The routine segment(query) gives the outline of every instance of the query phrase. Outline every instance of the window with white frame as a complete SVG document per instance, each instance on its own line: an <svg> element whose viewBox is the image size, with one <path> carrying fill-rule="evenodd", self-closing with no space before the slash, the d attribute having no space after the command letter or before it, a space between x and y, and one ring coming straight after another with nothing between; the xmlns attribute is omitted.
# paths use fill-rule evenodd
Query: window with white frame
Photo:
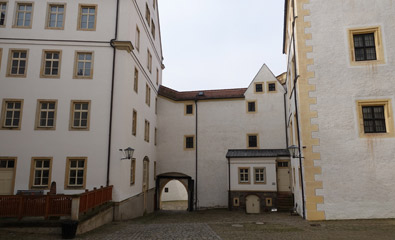
<svg viewBox="0 0 395 240"><path fill-rule="evenodd" d="M74 77L77 78L92 78L93 76L93 53L91 52L76 52L75 69Z"/></svg>
<svg viewBox="0 0 395 240"><path fill-rule="evenodd" d="M7 76L12 77L26 77L27 68L28 54L28 50L11 49L10 52L8 68Z"/></svg>
<svg viewBox="0 0 395 240"><path fill-rule="evenodd" d="M254 181L255 183L264 184L265 182L265 168L254 168L254 173L255 177Z"/></svg>
<svg viewBox="0 0 395 240"><path fill-rule="evenodd" d="M239 184L246 184L250 183L249 175L249 171L250 169L245 167L241 167L237 170L239 171L238 177L239 175Z"/></svg>
<svg viewBox="0 0 395 240"><path fill-rule="evenodd" d="M4 27L6 23L7 7L7 2L0 2L0 27Z"/></svg>
<svg viewBox="0 0 395 240"><path fill-rule="evenodd" d="M55 100L38 100L37 122L36 127L38 129L54 129L55 127L56 121L56 117L57 101Z"/></svg>
<svg viewBox="0 0 395 240"><path fill-rule="evenodd" d="M83 30L94 31L96 28L97 7L96 5L80 5L79 15L78 30Z"/></svg>
<svg viewBox="0 0 395 240"><path fill-rule="evenodd" d="M23 100L11 100L5 99L4 101L3 99L3 104L2 109L3 107L2 116L2 128L5 129L20 129L21 124L22 112L23 104Z"/></svg>
<svg viewBox="0 0 395 240"><path fill-rule="evenodd" d="M43 54L43 58L42 69L41 77L59 77L60 75L60 70L61 52L59 51L48 50L44 50Z"/></svg>
<svg viewBox="0 0 395 240"><path fill-rule="evenodd" d="M63 4L49 4L48 9L48 17L46 27L52 29L64 29L64 25L65 9L65 5Z"/></svg>
<svg viewBox="0 0 395 240"><path fill-rule="evenodd" d="M90 106L90 101L72 101L71 106L71 130L89 130Z"/></svg>
<svg viewBox="0 0 395 240"><path fill-rule="evenodd" d="M66 180L66 188L84 188L86 180L85 181L86 175L86 160L88 160L84 157L78 158L76 158L72 157L74 158L69 158L67 159Z"/></svg>
<svg viewBox="0 0 395 240"><path fill-rule="evenodd" d="M31 3L25 3L19 2L21 3L17 3L16 10L15 18L15 22L14 27L27 28L31 28L32 24L33 6L33 4Z"/></svg>
<svg viewBox="0 0 395 240"><path fill-rule="evenodd" d="M49 187L51 171L51 165L52 159L50 158L33 158L32 161L32 173L31 188L47 188Z"/></svg>

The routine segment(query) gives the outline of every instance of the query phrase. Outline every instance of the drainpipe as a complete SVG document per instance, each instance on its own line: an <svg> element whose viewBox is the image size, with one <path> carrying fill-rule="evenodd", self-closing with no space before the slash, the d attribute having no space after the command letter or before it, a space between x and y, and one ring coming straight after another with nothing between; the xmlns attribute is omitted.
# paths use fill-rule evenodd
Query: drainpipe
<svg viewBox="0 0 395 240"><path fill-rule="evenodd" d="M295 105L296 121L298 136L298 141L299 161L299 165L301 169L301 179L302 185L301 183L302 197L303 218L306 219L305 205L304 186L303 168L302 161L302 153L300 145L300 129L298 116L299 116L298 110L297 93L297 88L296 86L299 76L297 73L297 57L296 53L295 34L295 28L297 15L296 17L295 12L296 5L295 0L293 0L294 7L293 8L293 13L294 19L292 24L293 29L292 33L293 43L293 48L295 60L294 67L295 76L294 83L294 97Z"/></svg>
<svg viewBox="0 0 395 240"><path fill-rule="evenodd" d="M110 104L110 109L109 130L108 146L107 167L107 171L106 186L109 186L110 168L111 150L112 130L113 109L114 93L115 72L116 54L116 49L113 44L113 42L117 39L118 31L118 25L119 5L119 0L117 0L116 7L116 13L115 32L114 39L111 39L111 40L110 44L113 49L113 53L112 72L111 91Z"/></svg>
<svg viewBox="0 0 395 240"><path fill-rule="evenodd" d="M231 210L231 182L230 167L230 158L228 158L228 210Z"/></svg>
<svg viewBox="0 0 395 240"><path fill-rule="evenodd" d="M284 94L284 111L285 123L285 127L286 143L286 148L287 150L289 146L288 142L289 140L287 128L287 116L286 101L287 89Z"/></svg>
<svg viewBox="0 0 395 240"><path fill-rule="evenodd" d="M198 208L198 110L197 99L195 99L195 146L195 180L196 182L195 187L196 185L195 194L195 210L199 209Z"/></svg>

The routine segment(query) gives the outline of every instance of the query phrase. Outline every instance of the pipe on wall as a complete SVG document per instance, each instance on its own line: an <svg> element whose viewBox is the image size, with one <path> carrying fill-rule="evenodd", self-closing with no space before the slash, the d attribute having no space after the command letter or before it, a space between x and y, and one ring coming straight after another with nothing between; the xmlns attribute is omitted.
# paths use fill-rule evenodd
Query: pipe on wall
<svg viewBox="0 0 395 240"><path fill-rule="evenodd" d="M195 146L195 183L196 188L195 191L195 208L197 211L198 207L198 109L197 98L195 101Z"/></svg>

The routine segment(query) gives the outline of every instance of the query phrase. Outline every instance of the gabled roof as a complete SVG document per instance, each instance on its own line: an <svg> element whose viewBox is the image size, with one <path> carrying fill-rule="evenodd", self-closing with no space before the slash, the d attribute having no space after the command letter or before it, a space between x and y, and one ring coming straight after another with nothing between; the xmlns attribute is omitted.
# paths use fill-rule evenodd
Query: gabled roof
<svg viewBox="0 0 395 240"><path fill-rule="evenodd" d="M226 155L226 158L252 158L271 157L289 157L290 155L289 151L286 149L229 149Z"/></svg>
<svg viewBox="0 0 395 240"><path fill-rule="evenodd" d="M226 89L212 90L187 91L181 92L171 89L161 85L158 92L158 95L168 98L174 101L198 100L221 99L244 98L244 93L246 92L247 88Z"/></svg>

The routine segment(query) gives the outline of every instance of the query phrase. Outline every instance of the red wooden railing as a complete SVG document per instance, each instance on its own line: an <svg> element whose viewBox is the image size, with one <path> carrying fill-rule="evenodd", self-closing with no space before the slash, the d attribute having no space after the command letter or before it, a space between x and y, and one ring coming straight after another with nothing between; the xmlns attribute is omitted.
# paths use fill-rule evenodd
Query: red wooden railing
<svg viewBox="0 0 395 240"><path fill-rule="evenodd" d="M94 190L90 191L86 190L86 192L79 195L6 195L0 196L0 217L16 217L20 219L24 217L43 216L46 218L53 216L71 216L72 200L75 197L80 198L79 213L84 213L95 207L99 206L112 200L112 186L108 187L102 187L99 189L94 188Z"/></svg>
<svg viewBox="0 0 395 240"><path fill-rule="evenodd" d="M94 190L90 191L86 190L86 192L80 195L80 200L79 211L80 213L84 213L95 207L99 206L112 200L112 190L113 186L110 186L106 187L102 187L98 189L94 188Z"/></svg>
<svg viewBox="0 0 395 240"><path fill-rule="evenodd" d="M71 214L71 196L63 195L54 195L36 196L14 195L9 196L0 196L0 217L17 217L20 219L23 217L39 216L43 216L47 218L51 216L67 216Z"/></svg>

